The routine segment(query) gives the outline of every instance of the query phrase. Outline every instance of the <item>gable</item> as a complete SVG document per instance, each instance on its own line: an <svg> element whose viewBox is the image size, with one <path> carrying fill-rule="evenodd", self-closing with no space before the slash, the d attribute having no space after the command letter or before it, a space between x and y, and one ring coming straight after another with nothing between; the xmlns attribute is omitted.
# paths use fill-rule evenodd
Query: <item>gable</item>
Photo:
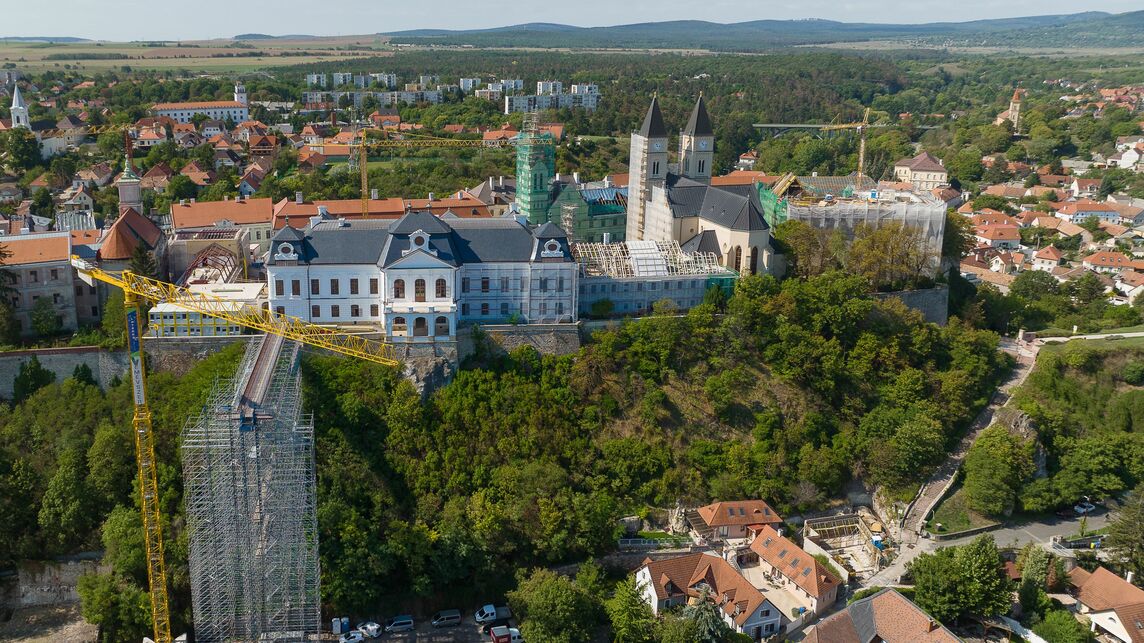
<svg viewBox="0 0 1144 643"><path fill-rule="evenodd" d="M444 268L453 269L452 265L437 256L433 255L422 249L417 249L389 263L386 267L387 270L394 269L437 269Z"/></svg>

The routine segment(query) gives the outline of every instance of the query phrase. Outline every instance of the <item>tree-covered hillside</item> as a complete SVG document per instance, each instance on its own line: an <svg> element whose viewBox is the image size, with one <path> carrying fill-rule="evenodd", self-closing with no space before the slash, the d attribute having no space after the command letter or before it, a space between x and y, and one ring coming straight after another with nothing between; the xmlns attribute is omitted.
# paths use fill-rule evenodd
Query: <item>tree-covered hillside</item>
<svg viewBox="0 0 1144 643"><path fill-rule="evenodd" d="M315 416L324 605L332 612L379 616L400 607L418 612L512 588L517 569L588 558L613 548L619 516L717 499L763 497L785 513L818 507L836 497L854 475L907 494L952 443L1010 363L997 352L997 336L961 325L932 326L898 303L873 300L863 279L832 271L803 281L745 277L729 301L713 290L707 303L682 316L661 308L654 316L596 333L578 355L548 358L526 348L505 356L485 344L452 382L423 401L397 371L343 358L308 355L303 364L306 403ZM41 388L0 416L0 489L6 521L1 525L4 561L104 548L113 573L87 579L82 587L85 615L118 638L136 637L147 630L139 516L131 489L133 470L128 386L118 385L105 393L80 377ZM180 379L156 373L150 387L155 412L176 626L188 623L189 611L177 432L196 413L216 375L232 369L239 352L230 348Z"/></svg>

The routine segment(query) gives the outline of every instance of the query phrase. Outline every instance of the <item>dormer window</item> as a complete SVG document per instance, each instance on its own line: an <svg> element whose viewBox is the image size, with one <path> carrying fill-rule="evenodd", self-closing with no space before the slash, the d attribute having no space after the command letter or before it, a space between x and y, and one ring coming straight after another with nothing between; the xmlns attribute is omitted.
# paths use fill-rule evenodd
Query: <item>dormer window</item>
<svg viewBox="0 0 1144 643"><path fill-rule="evenodd" d="M423 235L416 235L412 237L412 243L414 247L418 248L422 248L426 245L427 241L426 237Z"/></svg>
<svg viewBox="0 0 1144 643"><path fill-rule="evenodd" d="M563 255L559 242L555 240L548 240L544 245L541 252L541 257L562 257Z"/></svg>
<svg viewBox="0 0 1144 643"><path fill-rule="evenodd" d="M282 260L297 260L298 256L294 247L290 242L283 242L278 245L277 252L275 255L275 259Z"/></svg>

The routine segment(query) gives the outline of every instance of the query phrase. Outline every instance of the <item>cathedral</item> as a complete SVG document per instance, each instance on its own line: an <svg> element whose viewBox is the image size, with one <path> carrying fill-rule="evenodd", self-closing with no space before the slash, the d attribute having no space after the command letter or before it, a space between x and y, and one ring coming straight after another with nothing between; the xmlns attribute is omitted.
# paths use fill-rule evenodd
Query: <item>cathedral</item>
<svg viewBox="0 0 1144 643"><path fill-rule="evenodd" d="M721 264L742 274L760 274L779 269L760 197L758 184L711 186L714 158L714 131L702 94L695 104L686 126L680 133L677 164L669 164L669 138L657 98L653 98L640 130L631 135L626 232L627 241L647 240L679 243L685 252L709 252L717 255Z"/></svg>

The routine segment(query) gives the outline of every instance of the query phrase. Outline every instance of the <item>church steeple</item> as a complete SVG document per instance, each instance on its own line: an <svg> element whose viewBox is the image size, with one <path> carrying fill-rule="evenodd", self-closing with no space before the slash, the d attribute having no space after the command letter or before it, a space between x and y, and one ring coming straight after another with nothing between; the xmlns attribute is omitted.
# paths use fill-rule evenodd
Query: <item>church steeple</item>
<svg viewBox="0 0 1144 643"><path fill-rule="evenodd" d="M712 174L714 135L712 124L701 93L685 128L680 134L680 145L679 152L681 173L684 177L703 182L710 181Z"/></svg>
<svg viewBox="0 0 1144 643"><path fill-rule="evenodd" d="M18 85L14 84L12 104L10 110L12 123L10 127L15 128L21 127L26 129L30 129L28 110L21 93Z"/></svg>
<svg viewBox="0 0 1144 643"><path fill-rule="evenodd" d="M651 104L643 122L640 133L644 138L667 138L667 133L658 101L657 95L653 97Z"/></svg>
<svg viewBox="0 0 1144 643"><path fill-rule="evenodd" d="M134 170L129 146L124 156L124 169L116 183L119 199L119 211L121 215L127 208L135 209L139 214L145 214L143 206L140 179Z"/></svg>

